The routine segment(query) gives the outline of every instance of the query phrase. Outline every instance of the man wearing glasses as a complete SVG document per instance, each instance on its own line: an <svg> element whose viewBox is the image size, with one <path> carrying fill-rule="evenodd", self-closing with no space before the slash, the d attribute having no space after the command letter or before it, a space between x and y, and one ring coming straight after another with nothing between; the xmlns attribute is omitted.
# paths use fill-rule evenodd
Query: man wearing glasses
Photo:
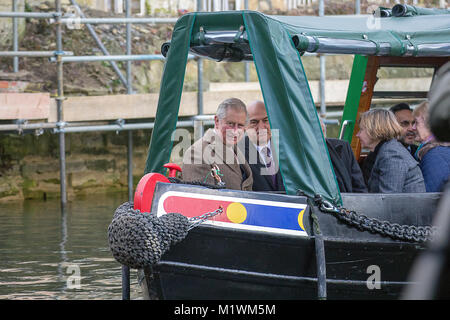
<svg viewBox="0 0 450 320"><path fill-rule="evenodd" d="M251 191L253 182L252 171L243 154L237 147L237 143L243 138L248 115L244 102L236 98L231 98L224 101L219 105L214 118L214 128L208 129L202 138L195 142L185 153L183 158L182 175L184 181L196 181L208 184L221 186L230 189Z"/></svg>

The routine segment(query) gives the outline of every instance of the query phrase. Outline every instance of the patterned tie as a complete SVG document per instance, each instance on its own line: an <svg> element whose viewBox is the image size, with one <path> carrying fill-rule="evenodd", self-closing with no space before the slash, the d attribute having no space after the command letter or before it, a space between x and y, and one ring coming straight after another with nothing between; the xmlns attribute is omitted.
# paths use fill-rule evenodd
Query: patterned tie
<svg viewBox="0 0 450 320"><path fill-rule="evenodd" d="M271 152L270 148L266 146L267 147L263 147L260 152L265 161L266 171L263 173L270 175L273 185L277 184L276 183L276 177L275 166L272 159Z"/></svg>

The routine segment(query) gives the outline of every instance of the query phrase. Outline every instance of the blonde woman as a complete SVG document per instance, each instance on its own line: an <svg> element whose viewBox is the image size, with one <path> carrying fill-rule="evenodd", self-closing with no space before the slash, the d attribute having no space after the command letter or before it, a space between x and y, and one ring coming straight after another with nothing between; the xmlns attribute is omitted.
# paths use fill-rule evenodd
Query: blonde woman
<svg viewBox="0 0 450 320"><path fill-rule="evenodd" d="M415 156L418 161L424 177L426 190L428 192L441 192L445 184L449 179L450 173L450 143L443 143L436 140L429 127L428 122L428 111L429 105L427 101L424 101L412 112L415 119L415 123L412 128L416 131L416 139L421 143L415 154Z"/></svg>
<svg viewBox="0 0 450 320"><path fill-rule="evenodd" d="M404 193L425 192L425 186L423 176L417 162L406 149L397 139L402 134L402 129L392 112L382 109L373 109L362 114L359 119L359 125L360 129L356 136L360 139L362 147L368 149L373 152L374 157L374 161L368 181L368 191L374 193Z"/></svg>

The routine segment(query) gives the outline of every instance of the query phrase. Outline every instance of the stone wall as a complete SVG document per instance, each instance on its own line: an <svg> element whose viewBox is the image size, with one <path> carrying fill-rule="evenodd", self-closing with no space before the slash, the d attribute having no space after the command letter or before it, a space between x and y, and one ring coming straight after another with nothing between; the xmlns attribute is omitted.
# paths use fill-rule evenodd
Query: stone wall
<svg viewBox="0 0 450 320"><path fill-rule="evenodd" d="M58 135L47 132L40 136L10 134L0 134L0 201L31 199L43 199L59 197L60 191L59 154ZM65 135L66 143L66 174L68 198L70 199L78 195L97 193L118 192L126 192L128 188L127 183L127 150L128 132L96 132L94 133L71 133ZM150 136L150 130L133 131L133 173L135 186L143 174L144 170Z"/></svg>
<svg viewBox="0 0 450 320"><path fill-rule="evenodd" d="M12 18L0 18L0 45L5 47L12 51L12 29L13 31L12 22ZM0 11L7 12L12 12L12 0L5 1L7 0L0 0ZM18 25L19 39L23 35L25 28L25 19L18 19ZM24 11L25 4L25 0L17 0L17 11L20 12Z"/></svg>

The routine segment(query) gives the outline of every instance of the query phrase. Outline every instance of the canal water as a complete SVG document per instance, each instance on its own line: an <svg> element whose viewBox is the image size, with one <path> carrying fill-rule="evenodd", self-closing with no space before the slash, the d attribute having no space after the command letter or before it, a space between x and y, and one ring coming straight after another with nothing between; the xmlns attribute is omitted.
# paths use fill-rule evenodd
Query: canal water
<svg viewBox="0 0 450 320"><path fill-rule="evenodd" d="M0 203L0 299L68 299L72 300L99 299L121 299L121 265L115 261L108 248L107 230L115 210L121 204L127 200L127 194L89 196L70 201L64 213L60 210L60 199L41 201L32 200L21 202L12 202ZM131 299L141 299L141 291L138 283L136 270L131 269Z"/></svg>

